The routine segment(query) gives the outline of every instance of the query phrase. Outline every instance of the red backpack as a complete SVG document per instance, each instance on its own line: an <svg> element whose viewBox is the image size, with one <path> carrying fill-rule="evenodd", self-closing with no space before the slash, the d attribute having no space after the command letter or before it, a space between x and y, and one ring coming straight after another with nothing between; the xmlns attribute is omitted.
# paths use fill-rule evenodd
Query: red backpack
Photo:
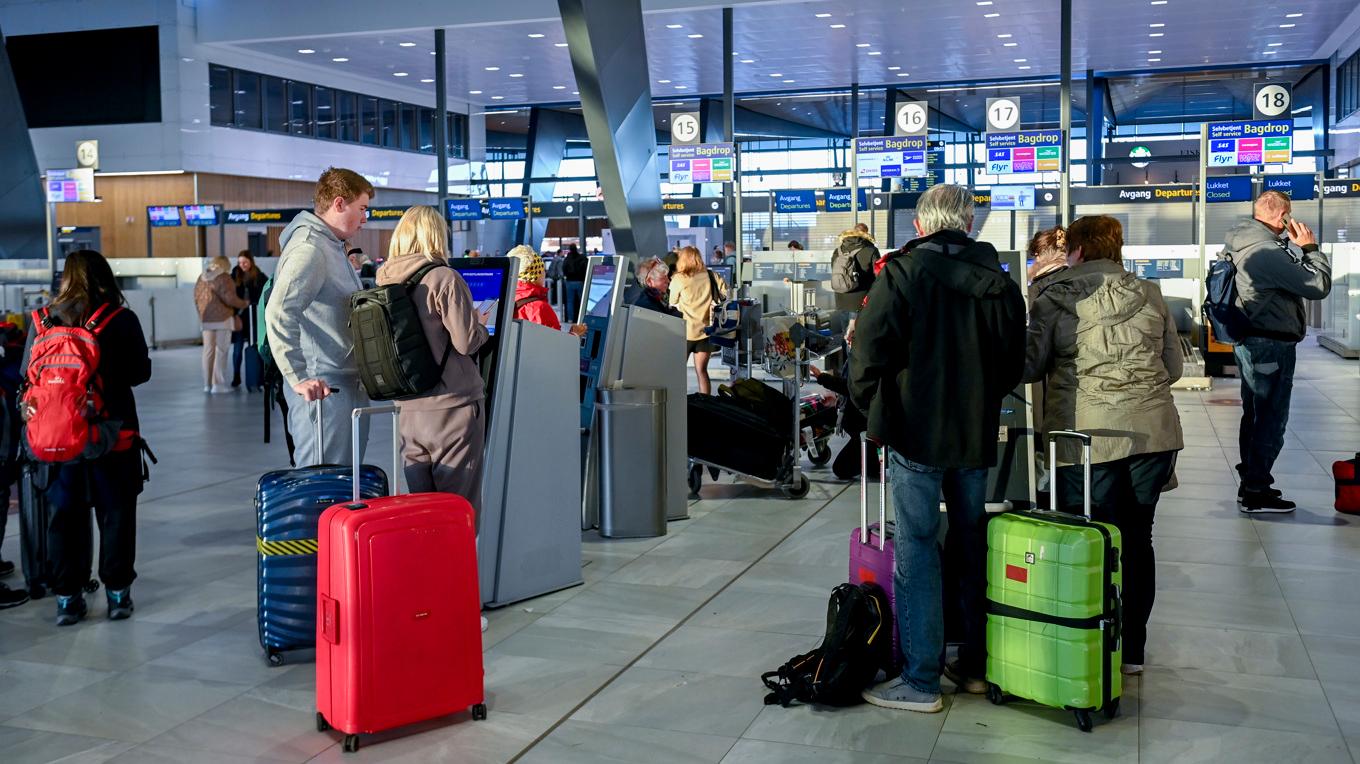
<svg viewBox="0 0 1360 764"><path fill-rule="evenodd" d="M42 462L57 463L96 458L112 451L118 443L120 422L109 420L103 404L101 380L98 375L101 354L98 336L123 308L105 305L97 309L85 324L72 327L54 325L48 308L33 312L36 332L22 389L20 410L25 421L25 445L34 458Z"/></svg>

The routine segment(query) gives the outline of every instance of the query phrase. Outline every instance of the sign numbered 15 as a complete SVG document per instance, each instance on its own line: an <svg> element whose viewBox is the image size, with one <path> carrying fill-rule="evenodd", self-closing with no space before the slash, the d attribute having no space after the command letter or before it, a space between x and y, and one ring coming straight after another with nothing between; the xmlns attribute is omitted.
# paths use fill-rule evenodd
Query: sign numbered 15
<svg viewBox="0 0 1360 764"><path fill-rule="evenodd" d="M1292 89L1289 83L1266 83L1256 85L1253 98L1254 118L1258 120L1278 118L1290 112L1292 107Z"/></svg>
<svg viewBox="0 0 1360 764"><path fill-rule="evenodd" d="M988 98L986 108L987 132L1013 132L1018 131L1020 122L1020 98L1011 96L1010 97Z"/></svg>

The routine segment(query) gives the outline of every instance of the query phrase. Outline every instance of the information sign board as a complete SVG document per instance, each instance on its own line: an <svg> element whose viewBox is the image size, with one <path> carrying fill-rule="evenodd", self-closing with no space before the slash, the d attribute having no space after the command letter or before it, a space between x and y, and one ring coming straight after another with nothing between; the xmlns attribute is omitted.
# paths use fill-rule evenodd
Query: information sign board
<svg viewBox="0 0 1360 764"><path fill-rule="evenodd" d="M1055 171L1061 170L1062 150L1062 131L1058 129L1050 129L1005 133L986 133L987 155L986 172L993 174L1004 174Z"/></svg>
<svg viewBox="0 0 1360 764"><path fill-rule="evenodd" d="M923 135L911 136L891 136L856 138L855 144L857 179L873 179L907 177L923 177L927 174L926 151L926 139Z"/></svg>
<svg viewBox="0 0 1360 764"><path fill-rule="evenodd" d="M1212 123L1208 125L1208 147L1207 164L1212 167L1227 167L1288 163L1292 161L1292 140L1293 120L1265 120L1244 122Z"/></svg>
<svg viewBox="0 0 1360 764"><path fill-rule="evenodd" d="M733 180L736 152L734 143L702 143L686 145L671 145L669 157L669 182L677 184L719 182L730 182Z"/></svg>
<svg viewBox="0 0 1360 764"><path fill-rule="evenodd" d="M523 198L519 197L511 198L493 198L488 200L489 217L494 220L521 219L525 218L525 208Z"/></svg>

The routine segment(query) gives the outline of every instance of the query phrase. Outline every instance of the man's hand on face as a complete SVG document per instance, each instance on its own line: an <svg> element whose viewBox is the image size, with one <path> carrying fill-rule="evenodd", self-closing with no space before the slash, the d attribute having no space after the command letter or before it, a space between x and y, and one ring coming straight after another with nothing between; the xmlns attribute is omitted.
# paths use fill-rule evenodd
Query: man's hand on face
<svg viewBox="0 0 1360 764"><path fill-rule="evenodd" d="M1315 234L1307 225L1297 220L1291 218L1288 222L1286 228L1292 241L1300 247L1307 245L1317 245L1317 240Z"/></svg>

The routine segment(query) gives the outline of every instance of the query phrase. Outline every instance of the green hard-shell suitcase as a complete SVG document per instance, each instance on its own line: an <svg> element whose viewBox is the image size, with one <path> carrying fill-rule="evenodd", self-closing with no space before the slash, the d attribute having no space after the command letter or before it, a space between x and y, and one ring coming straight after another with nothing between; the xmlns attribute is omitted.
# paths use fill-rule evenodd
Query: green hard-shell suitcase
<svg viewBox="0 0 1360 764"><path fill-rule="evenodd" d="M1121 536L1116 526L1091 520L1091 437L1081 432L1050 432L1050 465L1056 465L1056 440L1071 437L1083 443L1084 517L1057 511L1056 484L1050 492L1050 510L1009 513L995 517L988 525L987 591L988 613L986 630L988 698L998 705L1011 695L1074 712L1081 731L1092 730L1092 712L1101 711L1108 719L1117 716L1121 691Z"/></svg>

